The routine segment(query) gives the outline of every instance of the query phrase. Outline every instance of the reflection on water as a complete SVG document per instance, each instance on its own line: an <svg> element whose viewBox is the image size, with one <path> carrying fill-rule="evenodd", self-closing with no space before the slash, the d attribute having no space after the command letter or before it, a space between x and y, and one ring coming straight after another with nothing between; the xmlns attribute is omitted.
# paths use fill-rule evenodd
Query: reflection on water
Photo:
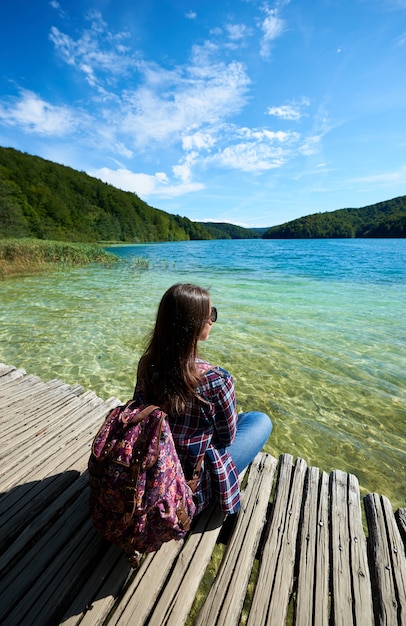
<svg viewBox="0 0 406 626"><path fill-rule="evenodd" d="M390 497L395 506L405 506L404 480L406 419L405 370L406 240L386 241L343 240L339 241L301 241L190 242L120 247L119 252L126 261L113 268L95 267L5 281L0 284L1 360L48 380L57 377L69 383L80 383L104 398L113 395L123 400L132 393L137 363L146 334L150 330L162 292L174 282L195 282L210 288L213 302L219 310L219 322L213 327L209 341L201 345L202 356L229 369L235 377L240 410L255 408L269 413L274 423L273 435L265 448L274 455L287 451L327 471L337 468L357 474L363 492L377 491ZM149 270L140 270L132 261L139 256L149 260Z"/></svg>

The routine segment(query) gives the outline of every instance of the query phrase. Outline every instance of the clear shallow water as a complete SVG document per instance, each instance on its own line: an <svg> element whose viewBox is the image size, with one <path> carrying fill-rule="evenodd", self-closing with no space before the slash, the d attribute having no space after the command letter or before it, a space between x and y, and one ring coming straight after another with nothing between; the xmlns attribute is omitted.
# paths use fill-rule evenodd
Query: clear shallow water
<svg viewBox="0 0 406 626"><path fill-rule="evenodd" d="M49 380L57 377L69 383L80 383L104 398L114 395L124 401L132 392L136 368L146 333L151 329L161 294L174 282L194 282L209 288L220 315L208 341L201 345L201 355L233 372L240 410L259 409L270 413L275 429L265 449L276 456L287 451L326 471L337 468L357 474L363 493L374 491L388 495L395 507L405 506L406 378L406 240L359 240L247 241L186 242L113 247L124 260L114 268L94 267L49 275L20 278L0 283L0 359ZM150 268L140 271L134 261L142 257L148 260Z"/></svg>

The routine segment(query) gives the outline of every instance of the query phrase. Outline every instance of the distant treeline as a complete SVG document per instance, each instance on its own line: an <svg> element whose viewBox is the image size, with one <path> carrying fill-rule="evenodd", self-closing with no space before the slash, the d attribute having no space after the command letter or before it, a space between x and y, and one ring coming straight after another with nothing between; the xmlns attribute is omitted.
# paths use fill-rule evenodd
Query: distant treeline
<svg viewBox="0 0 406 626"><path fill-rule="evenodd" d="M30 238L77 242L141 242L213 239L284 238L378 237L406 237L406 196L358 209L343 209L332 212L311 215L268 229L264 228L248 229L228 223L198 222L151 207L134 193L122 191L87 174L59 164L9 148L0 148L0 238Z"/></svg>
<svg viewBox="0 0 406 626"><path fill-rule="evenodd" d="M269 229L263 236L265 238L284 239L309 238L406 238L406 195L397 198L361 208L354 208L342 209L331 212L312 214Z"/></svg>

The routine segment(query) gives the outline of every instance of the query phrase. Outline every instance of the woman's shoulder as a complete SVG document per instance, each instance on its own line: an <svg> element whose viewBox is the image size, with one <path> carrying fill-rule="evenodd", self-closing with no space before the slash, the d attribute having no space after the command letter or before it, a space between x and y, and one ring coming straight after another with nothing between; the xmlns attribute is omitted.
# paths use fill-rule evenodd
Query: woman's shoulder
<svg viewBox="0 0 406 626"><path fill-rule="evenodd" d="M202 378L208 382L223 381L228 379L232 380L232 376L227 370L222 367L217 365L213 365L205 360L199 358L197 361L197 365L202 374Z"/></svg>

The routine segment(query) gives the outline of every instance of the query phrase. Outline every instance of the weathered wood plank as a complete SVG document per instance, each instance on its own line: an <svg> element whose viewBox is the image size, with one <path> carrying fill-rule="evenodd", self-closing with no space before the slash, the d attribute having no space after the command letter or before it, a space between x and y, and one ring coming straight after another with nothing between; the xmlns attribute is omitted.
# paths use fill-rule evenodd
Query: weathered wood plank
<svg viewBox="0 0 406 626"><path fill-rule="evenodd" d="M65 546L69 546L72 539L88 520L89 516L87 507L88 491L87 485L82 481L81 490L71 502L65 502L64 508L53 521L49 528L43 525L43 520L38 519L38 536L36 542L32 544L26 542L24 551L18 553L18 559L13 552L4 555L9 558L2 568L2 584L0 588L0 621L4 616L2 612L23 600L31 588L34 581L44 575L48 568L52 566L53 561L63 550ZM63 566L57 576L62 577L66 574Z"/></svg>
<svg viewBox="0 0 406 626"><path fill-rule="evenodd" d="M406 508L401 508L396 511L395 516L398 526L405 548L406 550Z"/></svg>
<svg viewBox="0 0 406 626"><path fill-rule="evenodd" d="M293 468L291 455L281 455L280 460L280 466L276 492L273 504L272 519L260 562L257 583L248 619L248 626L284 624L286 619L293 582L297 536L306 466L304 459L298 459Z"/></svg>
<svg viewBox="0 0 406 626"><path fill-rule="evenodd" d="M111 545L103 552L99 552L99 559L90 575L83 581L77 593L68 606L58 623L64 626L72 626L88 624L94 626L104 624L107 617L117 600L129 582L134 576L134 572L129 566L120 549L116 546Z"/></svg>
<svg viewBox="0 0 406 626"><path fill-rule="evenodd" d="M86 470L92 438L108 411L120 402L114 398L106 402L77 385L70 386L57 379L46 383L22 370L0 363L0 438L3 454L0 458L1 509L0 526L0 622L9 625L120 626L183 626L218 538L222 520L212 511L203 512L186 541L166 543L158 553L146 557L138 571L131 570L119 549L106 543L91 525L87 507L88 489ZM294 467L291 455L280 456L277 486L271 507L268 503L277 461L268 455L260 454L252 465L242 497L242 509L233 526L217 576L194 626L237 626L262 530L266 526L253 600L248 617L248 626L283 626L295 597L294 626L373 626L406 626L406 576L405 561L406 509L398 511L395 518L389 500L370 493L365 499L369 534L367 551L362 521L358 479L337 469L329 478L298 458Z"/></svg>
<svg viewBox="0 0 406 626"><path fill-rule="evenodd" d="M67 415L64 409L56 414L61 416L60 428L55 431L41 433L22 454L22 459L17 468L10 458L7 468L9 470L1 479L1 488L3 492L18 484L27 478L37 480L45 476L58 471L59 466L70 467L74 467L76 457L81 456L80 446L85 446L89 451L92 437L97 432L97 428L106 415L109 409L109 403L98 404L87 403L78 406L69 413L70 421L62 419ZM21 461L29 457L29 463Z"/></svg>
<svg viewBox="0 0 406 626"><path fill-rule="evenodd" d="M353 615L351 579L349 567L350 559L350 549L348 533L349 522L348 517L348 475L340 470L331 472L330 505L331 542L332 564L332 607L334 618L334 625L339 626L346 626L353 623Z"/></svg>
<svg viewBox="0 0 406 626"><path fill-rule="evenodd" d="M265 523L277 460L269 455L259 455L254 461L250 469L247 485L241 498L242 502L241 510L238 515L235 528L230 540L220 568L214 583L195 623L196 626L205 626L209 624L220 624L224 626L238 625L253 565L262 531Z"/></svg>
<svg viewBox="0 0 406 626"><path fill-rule="evenodd" d="M26 371L22 368L16 368L13 366L9 366L2 364L3 368L2 369L3 373L1 375L6 381L11 380L18 378L22 378L27 375Z"/></svg>
<svg viewBox="0 0 406 626"><path fill-rule="evenodd" d="M368 494L364 499L369 531L369 547L371 562L373 593L377 625L394 625L398 624L405 626L406 622L406 564L403 544L390 503L386 498L377 494Z"/></svg>
<svg viewBox="0 0 406 626"><path fill-rule="evenodd" d="M160 624L160 626L179 626L185 623L201 581L211 557L225 517L217 506L212 511L208 511L202 515L193 531L189 536L177 560L173 571L168 579L157 604L149 618L151 624Z"/></svg>
<svg viewBox="0 0 406 626"><path fill-rule="evenodd" d="M357 479L354 475L348 474L348 513L349 526L350 564L349 562L353 600L353 611L355 623L359 626L370 626L374 620L372 596L370 575L368 566L367 547L367 543L362 524L362 516L360 499L359 484Z"/></svg>
<svg viewBox="0 0 406 626"><path fill-rule="evenodd" d="M141 567L136 574L115 608L114 612L109 619L109 626L134 626L135 618L140 626L146 623L155 603L166 583L170 571L177 557L183 546L183 541L172 541L163 545L158 552L153 554ZM88 619L83 622L83 626L93 626L91 615L87 614Z"/></svg>
<svg viewBox="0 0 406 626"><path fill-rule="evenodd" d="M316 531L316 573L314 593L314 626L326 626L329 618L329 579L330 563L329 540L329 478L327 474L323 472L320 481L320 489Z"/></svg>
<svg viewBox="0 0 406 626"><path fill-rule="evenodd" d="M320 479L319 474L319 469L315 467L309 467L306 474L303 516L301 521L300 546L298 557L298 575L295 610L295 626L309 626L316 622L321 625L328 626L328 493L328 489L325 488L327 477ZM317 607L315 595L317 589Z"/></svg>
<svg viewBox="0 0 406 626"><path fill-rule="evenodd" d="M68 541L62 549L52 560L40 576L33 580L31 585L7 619L9 626L19 625L32 626L51 624L58 624L64 606L78 591L81 581L90 576L94 568L94 557L100 552L101 539L87 520L87 521L77 528L75 534L70 536Z"/></svg>
<svg viewBox="0 0 406 626"><path fill-rule="evenodd" d="M16 533L6 535L5 533L1 535L0 580L8 573L9 577L11 569L18 560L22 559L27 552L33 549L34 544L41 540L44 530L51 527L70 503L76 501L80 496L81 492L88 489L88 478L86 474L81 475L77 472L73 471L61 474L58 478L58 482L53 491L56 497L51 498L47 495L42 499L38 514L34 517L28 515L22 529L18 528ZM49 489L48 481L43 489ZM47 499L51 501L46 503Z"/></svg>
<svg viewBox="0 0 406 626"><path fill-rule="evenodd" d="M0 377L5 377L12 372L16 370L15 366L5 365L7 364L1 363L0 364Z"/></svg>

